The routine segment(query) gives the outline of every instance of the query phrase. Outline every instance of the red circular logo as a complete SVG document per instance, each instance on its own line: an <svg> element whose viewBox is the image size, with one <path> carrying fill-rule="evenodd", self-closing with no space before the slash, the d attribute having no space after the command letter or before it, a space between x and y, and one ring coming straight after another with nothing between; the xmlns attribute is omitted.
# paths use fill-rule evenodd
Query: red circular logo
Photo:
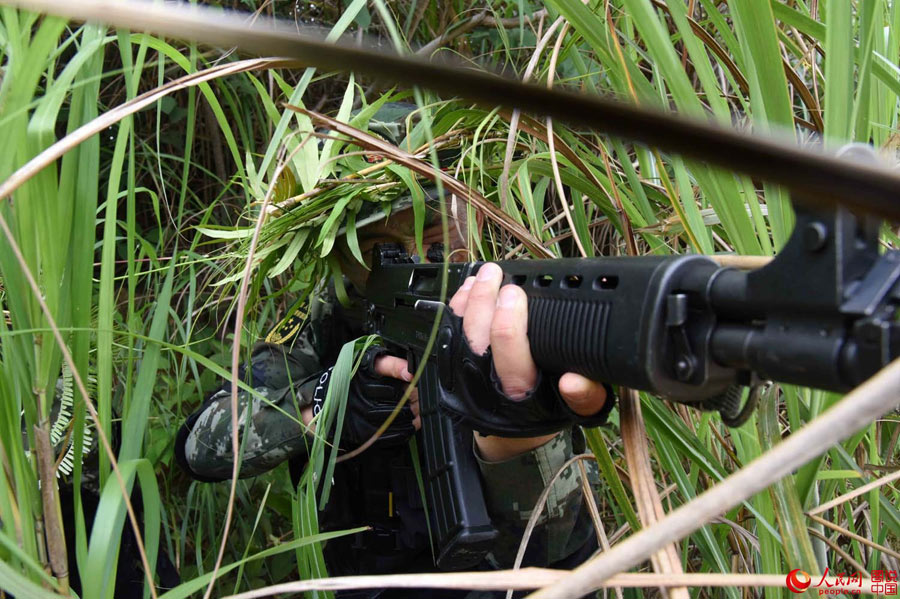
<svg viewBox="0 0 900 599"><path fill-rule="evenodd" d="M801 593L809 587L811 583L811 576L806 572L799 569L794 569L786 576L786 586L794 593Z"/></svg>

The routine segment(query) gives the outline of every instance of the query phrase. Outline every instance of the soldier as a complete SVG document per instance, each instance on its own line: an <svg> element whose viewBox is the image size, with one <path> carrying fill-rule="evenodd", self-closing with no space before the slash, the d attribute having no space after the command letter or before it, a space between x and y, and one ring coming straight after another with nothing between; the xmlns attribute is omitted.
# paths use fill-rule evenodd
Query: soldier
<svg viewBox="0 0 900 599"><path fill-rule="evenodd" d="M368 525L372 530L330 541L324 549L330 575L373 574L428 571L435 569L427 535L426 518L406 441L419 427L418 401L414 389L409 403L378 441L360 456L337 465L331 499L320 518L320 529L341 529ZM253 350L246 379L268 402L239 392L244 452L241 463L240 477L256 476L289 459L295 480L306 464L314 411L325 397L330 371L342 343L360 335L350 327L332 293L327 290L310 301L304 326L286 335L272 334ZM557 470L572 456L581 436L575 429L532 438L505 438L475 434L473 447L484 484L486 504L501 537L482 568L511 567L534 503ZM531 356L527 336L527 299L523 290L514 284L501 287L502 271L495 263L481 267L477 277L469 277L448 303L454 314L462 318L464 332L473 353L483 355L491 347L494 370L503 393L517 401L533 393L539 374ZM574 467L555 483L543 515L531 539L524 565L570 568L580 563L596 549L596 541L582 497L580 477ZM411 378L405 358L388 355L382 347L368 349L351 384L340 447L348 451L368 440L396 404ZM232 470L230 385L226 385L185 421L176 439L176 458L183 469L199 481L229 480ZM569 372L559 380L559 393L572 411L580 416L607 415L615 403L608 387ZM413 254L411 211L394 209L389 220L367 219L373 224L358 232L361 249L370 260L375 243L385 241L403 242ZM410 589L340 594L349 597L465 597L466 593ZM354 259L343 260L353 297L364 292L366 270L352 267ZM425 238L439 234L439 227L431 225ZM243 425L248 407L250 411L247 429ZM341 251L349 258L350 253L345 243Z"/></svg>

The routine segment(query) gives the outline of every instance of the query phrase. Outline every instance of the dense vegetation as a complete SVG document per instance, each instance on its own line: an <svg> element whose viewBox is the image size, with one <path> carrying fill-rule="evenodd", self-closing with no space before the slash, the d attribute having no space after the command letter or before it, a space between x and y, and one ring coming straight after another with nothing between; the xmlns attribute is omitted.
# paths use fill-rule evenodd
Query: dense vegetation
<svg viewBox="0 0 900 599"><path fill-rule="evenodd" d="M68 582L50 575L64 552L41 497L62 461L61 481L103 489L93 533L80 522L73 537L85 598L111 593L110 569L126 519L121 490L104 449L84 447L102 437L113 439L125 481L141 484L147 554L166 551L180 571L183 586L165 595L174 598L202 592L216 561L229 485L194 484L175 467L171 453L177 426L229 372L236 320L242 322L241 355L316 283L339 267L331 254L337 232L371 202L381 203L407 193L419 199L425 179L388 151L365 157L346 137L322 142L310 136L322 125L284 105L288 103L333 116L365 131L376 108L386 101L418 101L420 109L404 148L427 163L431 149L455 148L459 156L448 171L464 186L478 192L556 256L734 252L765 257L776 252L791 232L793 215L785 191L648 148L529 116L474 107L462 101L396 89L356 76L287 69L264 60L241 61L239 54L121 30L74 24L5 7L0 12L0 181L82 125L106 117L97 135L64 144L62 156L0 201L9 230L0 235L4 320L0 326L0 588L26 598L66 592ZM508 75L665 108L753 131L779 130L803 144L868 142L895 159L900 95L900 7L890 1L636 0L471 3L363 0L290 6L245 0L234 7L381 37L404 51L449 53ZM832 527L803 514L898 468L900 421L894 413L678 544L684 571L783 574L790 570L845 572L898 569L900 518L897 489L887 483L820 513ZM716 416L641 397L654 477L666 510L688 501L827 409L837 395L784 387L744 426L729 431ZM312 545L309 507L281 468L263 477L237 482L234 517L215 596L322 573ZM590 436L605 480L602 519L612 544L639 524L616 419L614 425ZM479 225L476 210L469 209L472 259L525 258L532 254L495 221ZM783 589L696 589L693 596L781 596ZM155 88L159 96L141 110L118 119L117 110ZM59 421L54 399L71 402L71 422ZM80 378L97 410L99 431L81 396ZM60 333L79 377L73 376L54 333ZM898 247L897 231L884 228L884 245ZM253 264L248 288L240 288L249 256ZM255 247L252 234L262 214L267 216ZM261 211L263 202L283 209ZM243 293L247 309L236 312Z"/></svg>

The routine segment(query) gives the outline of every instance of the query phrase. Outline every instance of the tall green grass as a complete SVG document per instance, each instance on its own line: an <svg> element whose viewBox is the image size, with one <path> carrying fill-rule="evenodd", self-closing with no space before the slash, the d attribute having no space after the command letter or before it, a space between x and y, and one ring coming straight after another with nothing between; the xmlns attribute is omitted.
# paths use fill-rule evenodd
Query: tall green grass
<svg viewBox="0 0 900 599"><path fill-rule="evenodd" d="M242 343L245 349L336 264L338 231L349 222L348 244L354 252L353 223L366 202L383 202L411 192L420 211L424 180L399 164L373 166L346 140L304 144L292 157L286 177L272 181L280 156L290 155L318 125L282 104L315 107L365 131L381 104L413 97L409 92L381 88L364 77L275 70L237 75L182 91L70 150L0 205L81 374L96 377L96 402L103 431L121 427L120 468L143 489L147 550L167 552L179 567L184 584L166 597L186 597L204 590L215 561L227 491L223 486L191 483L173 467L170 448L177 425L227 373L237 289L260 203L273 184L276 203L300 196L303 200L267 219L256 255ZM555 84L674 110L761 132L778 130L805 144L869 141L894 157L900 91L900 9L890 2L671 1L625 0L584 4L578 0L549 0L544 4L388 2L372 4L356 0L339 13L325 7L335 35L362 27L410 51L461 24L485 7L507 26L476 27L439 50L522 75L549 23L563 19L536 60L532 80L546 81L553 63ZM638 253L727 252L770 256L784 244L794 224L789 198L783 190L647 148L554 123L552 157L546 122L523 116L507 163L509 116L424 92L419 105L430 126L413 126L403 148L428 153L445 142L460 150L451 174L499 206L502 176L509 175L507 215L557 255L624 255L631 233ZM0 136L7 144L0 156L0 181L61 136L137 94L218 60L221 53L148 36L60 22L3 7L0 11ZM696 572L853 571L853 566L809 530L820 530L869 569L897 569L892 557L809 520L803 513L898 467L897 415L877 423L680 543L684 568ZM39 491L34 427L47 428L62 355L5 239L0 239L0 269L9 324L0 324L0 460L0 587L26 598L66 589L48 572L47 521ZM786 387L771 394L753 420L728 431L715 416L673 408L652 397L642 396L655 473L668 507L680 506L836 402L833 394ZM321 572L313 491L293 489L283 468L259 479L238 482L235 520L216 595ZM104 498L93 534L76 524L76 563L88 597L110 595L110 567L125 520L121 494L103 454L98 465ZM820 515L875 543L900 549L899 492L887 485ZM639 527L627 481L618 477L624 458L615 427L588 436L605 476L603 520L611 530ZM488 224L470 244L474 260L531 256L500 227ZM84 406L76 393L73 436L77 451L83 440ZM720 596L715 590L693 589L694 597ZM541 9L548 11L543 21L524 18ZM746 593L728 588L720 593L737 599ZM896 232L885 231L885 243L897 244ZM469 231L476 230L475 212L468 210ZM746 595L780 597L780 589ZM84 476L76 462L74 485ZM564 195L557 192L555 161Z"/></svg>
<svg viewBox="0 0 900 599"><path fill-rule="evenodd" d="M60 369L60 350L47 328L47 323L8 247L5 239L0 257L5 290L4 307L9 310L11 329L5 330L1 347L4 415L3 455L9 469L3 480L2 532L6 545L4 560L14 566L14 579L20 584L45 582L39 565L47 560L41 533L46 527L37 484L36 451L27 452L20 439L26 434L28 447L35 448L34 427L48 430L51 406ZM79 371L86 374L91 343L94 250L93 235L100 164L99 142L95 140L67 154L60 164L45 170L16 194L14 207L8 201L1 206L32 273L37 277L47 303L61 327L65 327ZM97 114L96 92L102 70L102 50L108 42L103 31L85 27L73 35L80 47L73 52L74 43L59 44L66 23L4 8L2 13L4 77L0 89L0 127L8 148L0 162L0 177L6 178L15 167L55 141L58 126L73 128ZM83 550L87 542L84 529L78 530L78 543ZM82 427L76 426L75 445L82 443ZM84 421L84 410L81 406L75 413L75 421ZM69 100L68 115L60 112L64 100ZM49 512L47 519L59 516ZM17 545L21 552L10 551Z"/></svg>
<svg viewBox="0 0 900 599"><path fill-rule="evenodd" d="M189 332L176 347L169 343L173 293L188 294L187 308L193 311L198 279L184 275L206 259L193 251L194 239L180 249L176 238L187 218L196 218L197 205L189 201L188 179L196 106L192 92L186 110L188 123L180 192L156 176L157 190L142 185L165 162L178 162L142 147L131 116L114 129L70 149L59 162L33 178L0 208L60 330L82 378L97 377L95 402L105 434L120 439L118 461L129 487L136 474L144 497L144 538L151 564L159 548L160 520L167 522L164 545L175 556L170 508L161 501L156 473L161 460L169 461L172 429L181 417L157 396L160 364L170 368L167 355L173 347L184 355L190 345L204 339ZM0 168L3 179L62 135L95 118L108 102L120 103L134 96L147 85L147 68L151 65L162 79L174 61L192 72L197 69L197 51L187 56L162 41L126 32L114 34L93 25L69 30L64 22L4 8L0 22L3 75L0 87L0 136L8 143ZM42 447L35 442L35 428L49 431L61 364L60 350L11 250L12 240L4 239L0 259L4 287L3 306L10 316L0 346L3 399L3 498L0 516L4 562L11 566L0 585L24 597L47 592L40 585L66 593L65 577L52 582L44 571L54 547L65 553L64 538L43 535L60 511L56 500L41 503L37 467ZM112 596L115 560L124 523L124 502L102 450L98 470L102 499L93 532L86 531L80 505L76 500L75 543L76 557L67 570L80 572L84 596ZM70 429L77 456L84 441L85 405L77 395ZM164 206L171 224L162 224L160 198L167 192L179 199ZM76 459L72 480L76 489L82 484L82 463ZM221 108L219 120L228 138L234 139ZM201 88L218 109L216 96L207 84ZM54 563L53 574L65 572L66 564ZM56 485L53 476L42 480L44 487ZM196 360L189 359L181 365L196 368Z"/></svg>

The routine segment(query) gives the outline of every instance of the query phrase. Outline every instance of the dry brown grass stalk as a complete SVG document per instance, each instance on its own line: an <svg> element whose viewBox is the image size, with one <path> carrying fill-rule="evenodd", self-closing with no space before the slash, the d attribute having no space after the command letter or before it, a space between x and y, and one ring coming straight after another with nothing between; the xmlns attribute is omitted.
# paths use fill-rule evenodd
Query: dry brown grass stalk
<svg viewBox="0 0 900 599"><path fill-rule="evenodd" d="M532 534L542 513L553 487L558 479L576 462L580 464L585 460L595 460L596 458L591 454L582 454L573 457L566 461L557 471L546 485L541 494L538 498L532 511L522 536L513 566L514 571L519 569ZM588 489L585 493L585 500L590 502L594 501L593 493ZM507 593L507 599L511 599L513 589L511 586Z"/></svg>
<svg viewBox="0 0 900 599"><path fill-rule="evenodd" d="M623 388L619 404L621 433L623 441L625 457L630 475L632 489L639 518L644 526L651 526L661 520L665 516L661 500L657 489L648 449L649 441L646 435L646 428L641 412L639 395L636 390ZM678 549L674 543L668 543L650 557L654 570L661 574L683 574L684 570L680 561ZM674 587L660 590L671 599L688 599L689 595L686 587Z"/></svg>
<svg viewBox="0 0 900 599"><path fill-rule="evenodd" d="M45 300L39 285L34 277L10 228L1 211L0 214L0 228L47 321L49 327L58 345L64 361L71 370L73 381L86 406L88 412L94 424L101 445L109 460L123 497L128 517L134 532L138 550L152 599L157 599L157 593L153 579L153 571L150 567L137 518L123 477L111 445L100 423L100 418L98 414L61 332Z"/></svg>
<svg viewBox="0 0 900 599"><path fill-rule="evenodd" d="M846 536L888 555L900 560L900 553L890 548L875 542L851 531L846 528L814 515L808 514L811 520L831 529L837 532L841 535Z"/></svg>
<svg viewBox="0 0 900 599"><path fill-rule="evenodd" d="M286 593L297 593L314 590L345 590L367 588L438 588L484 590L503 590L509 588L525 590L548 585L564 579L568 575L568 571L537 568L526 568L519 570L504 570L488 572L467 572L383 575L336 577L284 583L229 596L224 599L254 599ZM759 588L764 587L785 588L786 574L687 574L621 573L613 576L600 584L599 588L647 588L700 587L709 588L728 587ZM872 584L871 579L862 579L860 586L849 586L843 579L839 585L837 577L827 577L823 583L830 585L829 590L871 592Z"/></svg>
<svg viewBox="0 0 900 599"><path fill-rule="evenodd" d="M857 572L866 572L867 570L865 566L860 563L837 543L818 530L811 527L808 530L809 534L823 541L834 552Z"/></svg>
<svg viewBox="0 0 900 599"><path fill-rule="evenodd" d="M509 127L502 171L499 180L500 206L505 211L509 200L509 176L515 148L515 139L517 135L521 111L513 110L509 119ZM523 83L529 81L544 49L555 31L564 21L564 17L559 17L554 21L543 35L539 38L522 78Z"/></svg>
<svg viewBox="0 0 900 599"><path fill-rule="evenodd" d="M873 481L812 509L806 513L811 516L822 513L836 506L851 500L872 490L887 484L893 481L900 479L900 470L898 470ZM900 396L895 400L900 402Z"/></svg>
<svg viewBox="0 0 900 599"><path fill-rule="evenodd" d="M272 215L280 216L296 205L315 197L332 188L339 183L366 183L365 177L385 169L395 162L390 159L384 159L359 171L346 175L343 180L337 182L325 180L319 180L318 186L306 192L287 198L276 204L269 206L268 210ZM412 154L417 158L426 158L431 150L436 150L454 144L454 139L446 139L451 136L456 137L461 131L453 130L416 149ZM344 152L323 161L322 166L331 162L354 155L369 156L373 153L369 151L354 151L352 152ZM385 189L401 184L396 181L389 181L372 187L378 189ZM316 138L344 141L344 138L318 133L312 133Z"/></svg>
<svg viewBox="0 0 900 599"><path fill-rule="evenodd" d="M586 499L589 510L595 529L599 545L602 551L608 551L611 547L609 539L607 535L600 515L595 497L591 489L587 471L582 460L578 464L582 478L582 485L583 495ZM614 587L617 599L623 599L623 592L621 587ZM604 598L607 596L604 592Z"/></svg>
<svg viewBox="0 0 900 599"><path fill-rule="evenodd" d="M0 185L0 200L8 198L20 187L46 167L83 142L122 120L176 91L199 85L220 77L255 70L296 66L296 61L266 58L240 61L214 67L185 76L148 91L106 112L57 141L17 170ZM120 486L130 523L134 531L142 564L146 572L150 572L149 565L136 515L112 449L99 422L99 417L65 344L31 274L5 221L0 215L0 227L7 238L32 289L39 301L54 335L63 353L63 357L73 374L73 379L95 425L102 446L109 459ZM155 599L157 595L152 575L147 577L151 595Z"/></svg>
<svg viewBox="0 0 900 599"><path fill-rule="evenodd" d="M39 425L34 425L34 435L39 474L41 485L41 493L44 525L47 547L47 554L53 575L57 578L61 594L68 594L69 584L69 571L67 554L53 460L53 448L50 440L48 419L42 416Z"/></svg>
<svg viewBox="0 0 900 599"><path fill-rule="evenodd" d="M526 229L476 191L443 171L405 151L358 129L329 117L300 107L288 105L290 109L303 113L314 121L321 123L338 132L351 138L355 144L375 152L383 154L395 162L430 180L440 180L443 185L454 194L464 199L479 211L518 239L535 254L541 257L552 257L551 253Z"/></svg>
<svg viewBox="0 0 900 599"><path fill-rule="evenodd" d="M562 180L555 148L555 136L553 130L553 121L551 117L547 117L546 122L550 161L559 202L562 206L569 229L573 233L572 237L582 257L587 257L587 252L580 237L576 232L574 221L569 208L564 186ZM551 54L550 65L547 78L547 87L552 89L557 61L562 43L570 27L566 22L563 28L558 35Z"/></svg>
<svg viewBox="0 0 900 599"><path fill-rule="evenodd" d="M508 28L519 27L520 23L528 24L545 18L548 13L546 9L541 9L530 15L525 16L521 19L517 17L498 19L491 14L488 9L484 9L457 28L444 33L416 51L417 55L429 56L441 47L480 26L485 27L501 27Z"/></svg>
<svg viewBox="0 0 900 599"><path fill-rule="evenodd" d="M253 270L253 264L262 228L268 214L268 206L277 188L275 184L295 154L301 150L313 136L307 134L287 157L280 161L272 177L272 181L262 203L248 250L245 266L237 299L237 307L231 357L231 395L230 399L231 409L231 443L233 459L230 485L223 532L216 560L209 583L204 594L204 599L209 599L213 590L226 548L233 514L240 463L240 443L238 433L238 398L241 340L250 280Z"/></svg>

